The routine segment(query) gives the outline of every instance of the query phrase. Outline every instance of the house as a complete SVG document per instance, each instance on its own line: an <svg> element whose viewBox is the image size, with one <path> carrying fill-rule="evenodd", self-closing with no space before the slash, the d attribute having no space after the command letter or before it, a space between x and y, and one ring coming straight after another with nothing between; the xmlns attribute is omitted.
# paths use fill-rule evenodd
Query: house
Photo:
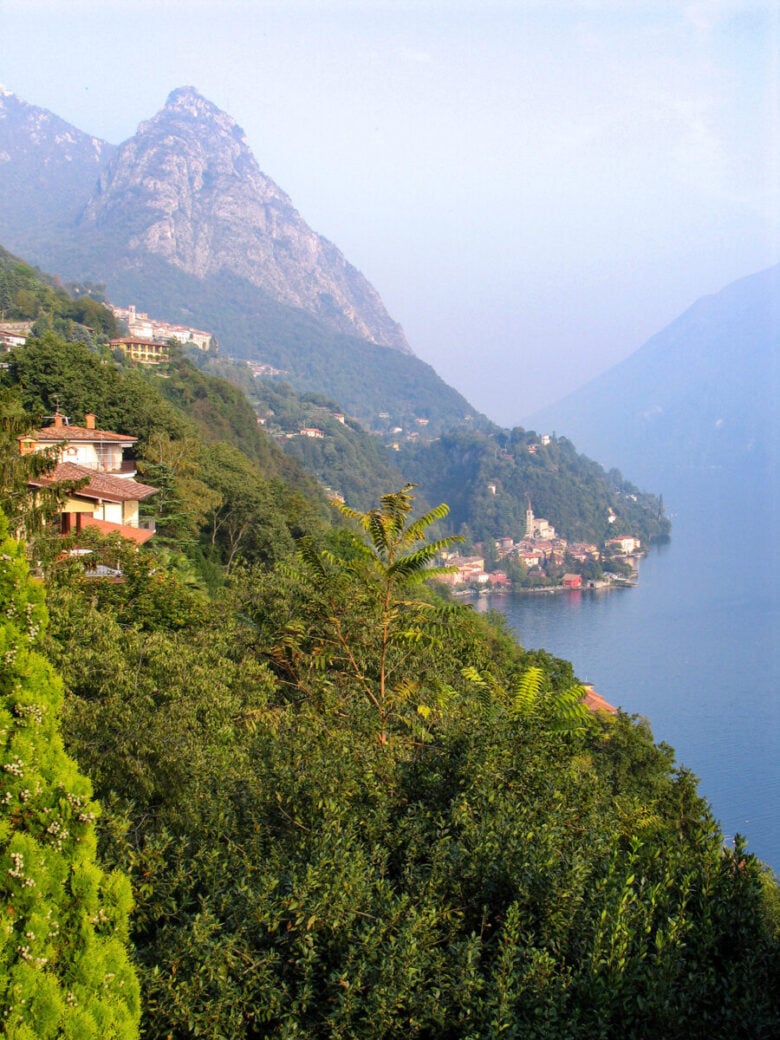
<svg viewBox="0 0 780 1040"><path fill-rule="evenodd" d="M641 543L639 539L631 536L622 537L609 539L606 544L608 549L613 552L628 555L636 552L640 549Z"/></svg>
<svg viewBox="0 0 780 1040"><path fill-rule="evenodd" d="M590 543L570 543L568 547L568 555L582 564L590 560L598 561L600 554L597 546Z"/></svg>
<svg viewBox="0 0 780 1040"><path fill-rule="evenodd" d="M306 427L300 429L300 436L319 439L324 438L324 433L320 428Z"/></svg>
<svg viewBox="0 0 780 1040"><path fill-rule="evenodd" d="M506 587L510 587L511 583L506 573L502 571L495 571L489 574L489 583L493 586Z"/></svg>
<svg viewBox="0 0 780 1040"><path fill-rule="evenodd" d="M582 574L567 573L563 575L562 584L564 588L573 589L582 589Z"/></svg>
<svg viewBox="0 0 780 1040"><path fill-rule="evenodd" d="M541 566L542 562L545 558L544 554L539 551L520 551L517 555L518 560L529 569Z"/></svg>
<svg viewBox="0 0 780 1040"><path fill-rule="evenodd" d="M138 443L135 437L97 429L95 414L86 414L84 427L71 425L66 417L56 412L51 425L18 437L21 455L53 449L59 459L53 470L28 482L33 491L64 482L70 482L74 489L67 494L57 519L61 534L77 532L91 526L105 533L118 533L140 545L154 534L153 524L143 522L139 516L139 503L157 493L157 488L135 481L135 464L123 456L125 451Z"/></svg>
<svg viewBox="0 0 780 1040"><path fill-rule="evenodd" d="M583 684L584 695L583 702L588 709L593 712L605 712L615 717L618 713L618 709L609 703L603 696L596 692L593 686L589 684Z"/></svg>
<svg viewBox="0 0 780 1040"><path fill-rule="evenodd" d="M482 584L489 582L489 576L484 570L484 557L465 557L449 554L446 560L447 566L453 568L451 573L438 576L440 580L451 586L474 582Z"/></svg>
<svg viewBox="0 0 780 1040"><path fill-rule="evenodd" d="M170 360L170 349L167 343L161 343L151 339L132 337L125 337L109 340L111 348L120 350L136 363L145 364L159 364Z"/></svg>
<svg viewBox="0 0 780 1040"><path fill-rule="evenodd" d="M0 351L7 352L18 346L24 345L32 330L33 322L29 321L9 321L7 322L0 322Z"/></svg>

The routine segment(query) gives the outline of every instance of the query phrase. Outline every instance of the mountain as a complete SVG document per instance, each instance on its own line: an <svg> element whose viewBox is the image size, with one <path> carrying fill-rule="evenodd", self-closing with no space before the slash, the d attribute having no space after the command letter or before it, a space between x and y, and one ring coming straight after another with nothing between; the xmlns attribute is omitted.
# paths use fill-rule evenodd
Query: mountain
<svg viewBox="0 0 780 1040"><path fill-rule="evenodd" d="M313 232L298 214L288 196L260 170L243 133L232 118L188 86L171 92L163 109L150 120L141 124L135 136L123 144L102 175L80 218L80 228L111 232L132 252L148 252L201 279L227 271L270 293L276 300L315 315L333 330L358 336L376 344L411 353L400 326L389 317L376 291L330 242Z"/></svg>
<svg viewBox="0 0 780 1040"><path fill-rule="evenodd" d="M780 336L780 264L734 282L716 294L701 299L627 359L558 403L527 419L538 428L563 430L589 455L630 472L632 479L663 489L710 475L742 487L773 476L780 436L777 403L780 380L778 353Z"/></svg>
<svg viewBox="0 0 780 1040"><path fill-rule="evenodd" d="M49 111L27 103L0 85L0 220L0 240L13 248L19 242L29 243L37 231L75 218L95 184L100 173L117 149L104 141L86 134Z"/></svg>
<svg viewBox="0 0 780 1040"><path fill-rule="evenodd" d="M24 221L14 214L25 211L25 178L6 176L0 196L0 228L6 227L5 247L59 276L102 284L115 304L133 304L159 318L208 329L216 335L223 353L268 364L299 390L324 392L362 422L372 425L380 413L390 413L402 427L420 416L429 420L431 434L477 417L468 402L411 352L400 326L389 317L376 291L334 246L308 227L286 194L260 170L243 133L233 120L189 86L172 91L163 109L117 149L95 141L91 154L78 130L6 93L6 110L15 113L6 128L7 168L27 169L44 127L50 127L42 159L48 171L33 213ZM21 117L29 108L36 117ZM63 159L66 138L69 159Z"/></svg>

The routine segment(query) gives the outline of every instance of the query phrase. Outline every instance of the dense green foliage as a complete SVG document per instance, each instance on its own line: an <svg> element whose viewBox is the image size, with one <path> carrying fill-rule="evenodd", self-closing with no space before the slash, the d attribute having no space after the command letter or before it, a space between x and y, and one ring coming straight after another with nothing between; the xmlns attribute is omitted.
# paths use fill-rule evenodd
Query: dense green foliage
<svg viewBox="0 0 780 1040"><path fill-rule="evenodd" d="M107 875L96 863L96 810L90 783L64 751L59 729L63 687L38 648L47 620L41 587L30 581L21 546L8 537L6 520L0 512L0 650L4 664L0 676L0 904L3 909L0 930L0 1021L7 1040L109 1040L131 1040L136 1037L140 1006L138 982L131 966L127 945L131 891L127 878L116 872Z"/></svg>
<svg viewBox="0 0 780 1040"><path fill-rule="evenodd" d="M443 505L416 517L408 485L371 508L346 508L337 527L311 479L258 426L237 389L179 359L157 372L140 371L48 334L12 354L4 379L8 416L52 413L55 397L76 423L95 411L101 426L136 435L143 478L161 489L153 500L159 533L143 550L90 532L78 544L122 572L121 582L94 580L63 539L44 561L50 622L42 649L64 682L63 735L103 807L98 823L100 862L129 876L135 905L130 935L142 993L142 1031L150 1040L336 1038L648 1040L770 1040L779 1033L780 905L776 883L739 841L729 850L691 776L638 720L586 713L570 664L520 647L497 620L441 599L422 581L439 543L425 539L447 520ZM572 537L590 530L609 508L634 525L633 507L652 514L654 504L577 455L563 438L528 452L535 435L517 432L451 436L400 458L418 466L426 449L429 501L446 475L458 525L475 524L480 487L489 480L510 490L487 500L485 523L511 523L527 501ZM273 403L294 422L297 403L281 388ZM0 462L15 481L10 425ZM327 399L308 399L301 406L329 409Z"/></svg>
<svg viewBox="0 0 780 1040"><path fill-rule="evenodd" d="M655 747L646 727L623 716L611 721L571 710L572 668L543 654L527 654L503 632L465 607L445 605L424 590L413 544L390 558L385 550L410 530L402 499L391 495L381 509L356 518L371 537L363 544L337 532L279 566L235 571L225 594L211 604L171 571L128 553L125 584L89 582L77 563L63 563L51 576L49 654L67 682L67 737L105 805L102 855L131 874L137 906L132 934L142 980L145 1036L154 1037L513 1037L654 1040L773 1037L780 1019L773 982L778 965L776 889L741 844L727 851L691 774L676 768L669 748ZM377 698L384 650L392 699L383 713Z"/></svg>
<svg viewBox="0 0 780 1040"><path fill-rule="evenodd" d="M640 537L645 544L667 536L670 528L660 500L625 482L617 470L606 473L599 464L579 454L566 438L551 437L546 445L535 433L517 428L511 431L497 430L489 434L453 431L429 446L405 447L398 462L405 476L419 484L428 501L447 496L455 529L465 525L476 540L486 540L505 535L519 539L525 530L525 513L530 499L535 516L547 518L561 535L569 539L599 543L608 537L630 534ZM610 512L617 518L610 525Z"/></svg>
<svg viewBox="0 0 780 1040"><path fill-rule="evenodd" d="M0 320L11 321L29 320L35 322L39 333L51 328L65 338L93 343L118 335L118 328L112 312L104 305L101 288L89 285L72 284L65 288L38 270L31 267L0 247Z"/></svg>

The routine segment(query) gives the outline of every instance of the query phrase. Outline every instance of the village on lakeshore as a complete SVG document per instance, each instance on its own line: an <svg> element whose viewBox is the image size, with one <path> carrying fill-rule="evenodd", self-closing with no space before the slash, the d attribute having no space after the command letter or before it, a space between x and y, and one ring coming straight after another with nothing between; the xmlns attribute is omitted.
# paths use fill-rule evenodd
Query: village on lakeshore
<svg viewBox="0 0 780 1040"><path fill-rule="evenodd" d="M526 513L525 531L518 541L508 537L496 538L489 557L485 543L476 546L482 555L463 556L453 551L442 553L439 562L448 569L438 577L457 594L484 593L511 589L538 593L635 586L637 582L636 560L642 551L640 539L633 536L607 538L602 545L572 542L560 537L547 519L535 516L530 501ZM617 517L610 513L607 523L614 523Z"/></svg>

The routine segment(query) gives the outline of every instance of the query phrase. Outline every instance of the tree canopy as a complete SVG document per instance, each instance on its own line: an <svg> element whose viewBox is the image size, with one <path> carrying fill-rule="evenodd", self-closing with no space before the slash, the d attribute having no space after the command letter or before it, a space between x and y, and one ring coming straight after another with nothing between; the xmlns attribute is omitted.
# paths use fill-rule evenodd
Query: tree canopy
<svg viewBox="0 0 780 1040"><path fill-rule="evenodd" d="M59 726L63 686L38 648L47 620L41 589L29 580L22 547L7 536L7 523L0 512L0 648L4 664L0 681L0 764L2 768L2 808L0 812L0 902L4 908L0 928L0 1010L4 1035L11 1040L46 1040L50 1038L131 1040L136 1037L140 1008L139 988L128 950L128 920L132 902L130 883L120 872L105 873L96 862L95 822L98 812L89 781L63 749Z"/></svg>

